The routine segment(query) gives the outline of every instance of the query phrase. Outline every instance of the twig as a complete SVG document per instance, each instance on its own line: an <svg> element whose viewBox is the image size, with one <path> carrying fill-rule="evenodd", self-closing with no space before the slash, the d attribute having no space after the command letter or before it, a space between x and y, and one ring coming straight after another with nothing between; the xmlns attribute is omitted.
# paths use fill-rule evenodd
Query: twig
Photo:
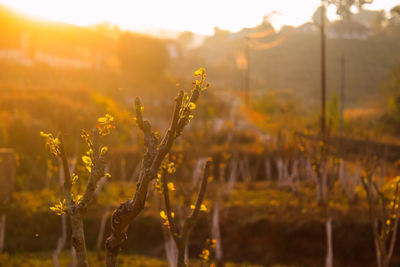
<svg viewBox="0 0 400 267"><path fill-rule="evenodd" d="M99 131L96 127L92 131L92 136L94 165L91 171L88 182L87 186L82 199L79 203L77 207L81 214L85 213L88 206L92 200L97 186L98 181L104 176L105 172L104 173L106 162L104 157L100 155Z"/></svg>
<svg viewBox="0 0 400 267"><path fill-rule="evenodd" d="M163 192L164 200L165 204L167 219L168 217L169 228L172 235L174 239L175 243L177 243L179 242L178 237L179 239L179 233L177 228L176 227L175 221L172 216L172 210L170 202L169 191L168 186L166 180L166 173L164 172L160 175L162 175L161 180L162 178Z"/></svg>
<svg viewBox="0 0 400 267"><path fill-rule="evenodd" d="M59 134L58 137L60 141L60 156L62 160L64 175L64 186L63 184L64 195L66 202L68 213L71 214L74 212L74 204L72 200L71 191L72 184L70 172L67 157L65 152L63 139L62 134Z"/></svg>

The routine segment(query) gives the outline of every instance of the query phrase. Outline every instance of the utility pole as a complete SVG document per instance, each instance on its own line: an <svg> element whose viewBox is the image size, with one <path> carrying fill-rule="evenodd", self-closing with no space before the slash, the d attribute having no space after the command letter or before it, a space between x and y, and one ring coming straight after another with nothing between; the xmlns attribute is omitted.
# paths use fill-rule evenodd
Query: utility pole
<svg viewBox="0 0 400 267"><path fill-rule="evenodd" d="M246 107L249 107L250 105L250 57L249 36L246 35L245 40L245 54L247 63L247 67L245 70L245 103Z"/></svg>
<svg viewBox="0 0 400 267"><path fill-rule="evenodd" d="M345 99L344 98L345 77L345 60L344 53L342 53L341 62L341 78L340 97L340 131L343 132L343 116Z"/></svg>
<svg viewBox="0 0 400 267"><path fill-rule="evenodd" d="M325 44L325 0L321 0L321 135L324 141L326 133L326 71Z"/></svg>

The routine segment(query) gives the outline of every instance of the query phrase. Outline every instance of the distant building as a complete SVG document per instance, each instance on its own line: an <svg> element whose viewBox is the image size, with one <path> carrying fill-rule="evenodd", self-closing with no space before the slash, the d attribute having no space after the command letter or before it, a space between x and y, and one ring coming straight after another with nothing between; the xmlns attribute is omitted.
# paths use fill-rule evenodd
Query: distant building
<svg viewBox="0 0 400 267"><path fill-rule="evenodd" d="M20 45L13 48L0 48L0 60L10 61L26 66L30 66L36 63L46 64L52 67L63 68L88 69L92 68L93 64L88 58L87 54L87 49L84 47L76 47L75 57L67 56L62 56L52 53L46 52L36 49L32 49L29 42L30 38L26 33L20 33Z"/></svg>
<svg viewBox="0 0 400 267"><path fill-rule="evenodd" d="M373 28L375 23L376 19L377 18L382 14L383 10L369 10L363 9L356 13L352 14L350 19L361 24L369 28Z"/></svg>
<svg viewBox="0 0 400 267"><path fill-rule="evenodd" d="M24 65L25 66L29 66L33 64L32 60L28 57L26 55L21 49L0 49L0 60L16 62L18 64Z"/></svg>
<svg viewBox="0 0 400 267"><path fill-rule="evenodd" d="M361 40L365 40L369 38L373 33L369 28L357 22L356 22L349 20L340 20L329 24L327 27L326 34L329 39L346 39Z"/></svg>
<svg viewBox="0 0 400 267"><path fill-rule="evenodd" d="M52 67L65 68L86 69L90 69L93 67L92 63L86 60L82 60L74 58L65 57L61 57L56 55L40 51L36 51L35 54L34 60L38 63L43 63Z"/></svg>

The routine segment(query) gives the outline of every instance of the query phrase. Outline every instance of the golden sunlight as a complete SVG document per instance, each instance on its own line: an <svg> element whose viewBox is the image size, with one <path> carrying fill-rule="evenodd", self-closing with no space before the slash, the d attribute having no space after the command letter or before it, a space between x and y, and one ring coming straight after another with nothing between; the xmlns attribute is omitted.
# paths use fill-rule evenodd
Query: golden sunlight
<svg viewBox="0 0 400 267"><path fill-rule="evenodd" d="M0 267L121 266L165 267L280 266L302 267L307 266L400 266L399 232L400 206L400 0L8 0L0 0Z"/></svg>
<svg viewBox="0 0 400 267"><path fill-rule="evenodd" d="M85 1L73 0L66 1L40 0L33 1L29 0L1 0L0 2L29 14L49 19L83 26L107 21L118 25L122 28L141 31L153 28L162 28L182 31L187 30L204 34L212 34L215 26L232 31L237 31L244 27L251 27L259 24L265 14L272 14L270 18L275 28L279 28L283 25L292 25L297 26L308 21L315 10L320 4L320 0L304 1L281 0L277 1L264 1L254 0L245 2L221 0L217 1L208 0L200 1L182 1L178 0L164 1L153 0L145 1L128 1L118 0L112 1L100 0L96 1L90 0ZM388 0L384 3L375 3L374 8L388 8L395 5L396 0ZM336 14L332 9L328 9L328 17L333 18Z"/></svg>

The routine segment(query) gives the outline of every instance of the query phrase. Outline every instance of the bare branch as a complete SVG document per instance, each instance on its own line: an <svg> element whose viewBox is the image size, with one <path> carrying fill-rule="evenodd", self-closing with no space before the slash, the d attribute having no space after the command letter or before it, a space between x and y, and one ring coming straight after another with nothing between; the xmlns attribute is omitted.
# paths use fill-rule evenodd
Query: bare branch
<svg viewBox="0 0 400 267"><path fill-rule="evenodd" d="M205 163L204 172L202 179L196 203L191 215L185 220L182 232L182 236L184 240L186 238L184 237L189 235L194 226L195 221L196 221L200 211L201 205L203 201L205 195L209 174L209 170L211 163L210 159Z"/></svg>
<svg viewBox="0 0 400 267"><path fill-rule="evenodd" d="M175 99L175 107L172 120L171 125L164 137L159 148L158 149L151 166L151 171L153 174L157 172L160 166L162 161L166 155L167 155L171 148L175 139L177 138L177 127L179 123L180 110L182 106L182 100L184 95L183 91L180 91L178 95ZM148 179L152 179L155 177L148 177Z"/></svg>
<svg viewBox="0 0 400 267"><path fill-rule="evenodd" d="M162 182L163 188L163 193L165 204L166 212L168 220L170 230L175 242L177 243L179 242L178 237L179 235L178 230L176 226L174 218L172 216L172 210L170 202L169 191L169 190L166 179L166 174L164 171L161 175Z"/></svg>
<svg viewBox="0 0 400 267"><path fill-rule="evenodd" d="M369 186L367 184L367 183L364 177L362 175L361 180L362 184L366 192L367 196L368 198L370 193Z"/></svg>
<svg viewBox="0 0 400 267"><path fill-rule="evenodd" d="M86 247L83 226L83 221L81 216L79 212L77 212L76 206L72 198L71 190L72 184L67 158L65 151L63 141L61 133L59 136L60 144L60 154L63 164L64 174L65 178L64 185L64 194L66 202L67 208L67 212L70 218L72 234L71 239L72 244L75 249L77 255L78 265L80 267L87 267L88 265L86 251Z"/></svg>
<svg viewBox="0 0 400 267"><path fill-rule="evenodd" d="M396 213L396 217L395 222L393 228L393 232L391 238L390 245L387 257L389 260L390 262L391 257L392 257L396 241L398 228L399 218L400 220L399 208L398 211Z"/></svg>
<svg viewBox="0 0 400 267"><path fill-rule="evenodd" d="M374 206L372 198L372 196L370 188L371 185L369 181L368 184L365 178L366 177L361 177L361 181L364 188L365 189L368 202L368 206L370 222L371 226L373 230L374 239L378 242L379 238L378 228L376 223L375 222L375 218L376 218L373 206Z"/></svg>
<svg viewBox="0 0 400 267"><path fill-rule="evenodd" d="M394 193L394 197L395 197L393 201L392 209L391 210L391 214L395 214L395 208L397 204L398 200L399 186L399 182L396 182L396 187Z"/></svg>
<svg viewBox="0 0 400 267"><path fill-rule="evenodd" d="M65 198L68 211L68 213L72 213L73 211L74 204L72 199L71 190L72 184L70 172L67 157L65 152L63 138L61 132L58 136L60 143L59 147L60 149L60 156L62 160L64 175L64 184L63 188L64 192L64 198Z"/></svg>
<svg viewBox="0 0 400 267"><path fill-rule="evenodd" d="M382 215L381 222L383 230L384 239L386 239L388 234L387 232L388 224L387 226L386 221L388 218L386 212L386 200L384 194L380 191L376 182L373 182L372 184L381 201L381 207Z"/></svg>
<svg viewBox="0 0 400 267"><path fill-rule="evenodd" d="M143 119L143 107L141 103L141 101L139 97L136 97L135 100L135 106L136 122L138 126L143 132L145 135L148 134L148 129L145 127Z"/></svg>
<svg viewBox="0 0 400 267"><path fill-rule="evenodd" d="M395 207L399 205L397 204L399 187L399 182L396 182L396 187L394 193L395 198L394 199L392 207L392 211L391 214L395 214L396 215L395 222L393 226L393 231L390 242L389 249L387 257L390 262L391 257L392 257L396 241L397 237L398 225L400 217L400 209L397 207L397 212Z"/></svg>
<svg viewBox="0 0 400 267"><path fill-rule="evenodd" d="M106 163L104 157L100 155L100 147L99 138L100 136L98 128L93 128L92 133L93 154L94 160L94 165L91 171L86 189L82 199L78 205L78 209L80 213L84 213L92 200L97 186L98 181L104 176L105 172L104 173Z"/></svg>
<svg viewBox="0 0 400 267"><path fill-rule="evenodd" d="M184 127L188 124L190 120L191 110L189 106L185 106L187 107L184 107L181 113L181 115L178 122L177 121L176 133L176 137L180 136L182 131L183 131ZM195 88L191 90L191 95L189 98L189 103L193 103L196 104L198 99L199 98L201 89Z"/></svg>
<svg viewBox="0 0 400 267"><path fill-rule="evenodd" d="M135 104L136 122L138 126L142 131L144 135L144 145L146 149L146 151L143 160L143 165L145 168L150 168L153 160L156 153L159 140L158 139L154 132L152 132L151 125L149 121L145 120L143 120L143 107L142 105L139 97L136 97L135 102ZM140 178L138 182L141 182Z"/></svg>

